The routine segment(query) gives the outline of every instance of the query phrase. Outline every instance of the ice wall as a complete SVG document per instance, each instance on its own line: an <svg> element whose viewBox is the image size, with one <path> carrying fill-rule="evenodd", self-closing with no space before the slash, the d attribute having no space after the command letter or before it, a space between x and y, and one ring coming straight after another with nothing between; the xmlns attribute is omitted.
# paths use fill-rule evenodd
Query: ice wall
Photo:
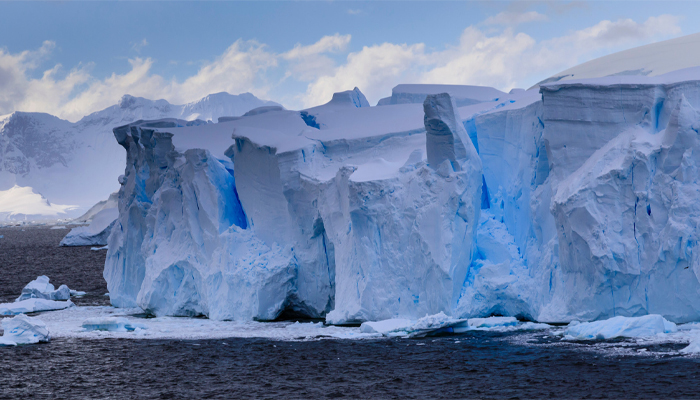
<svg viewBox="0 0 700 400"><path fill-rule="evenodd" d="M125 175L120 178L119 205L120 215L110 237L104 275L107 281L112 304L121 307L138 306L157 315L193 316L206 315L216 319L274 319L286 298L294 270L294 260L288 248L264 245L247 230L248 223L237 196L234 179L229 170L206 149L190 149L180 153L173 145L171 133L155 130L178 126L172 119L115 128L115 137L127 151L127 167Z"/></svg>
<svg viewBox="0 0 700 400"><path fill-rule="evenodd" d="M696 197L700 189L697 183L700 142L697 131L700 124L700 115L681 94L668 118L666 129L654 134L641 125L624 131L593 154L580 168L561 183L552 204L559 235L561 264L565 274L561 293L562 312L583 319L600 319L618 315L635 316L657 313L679 323L700 319L700 287L696 229L700 212Z"/></svg>
<svg viewBox="0 0 700 400"><path fill-rule="evenodd" d="M423 104L396 104L386 107L365 107L357 89L337 95L330 103L300 112L272 109L217 124L183 127L179 121L143 122L114 130L118 141L127 149L128 161L119 196L119 218L111 234L105 274L115 306L138 306L157 315L204 315L218 319L273 319L282 314L320 317L337 324L397 318L414 319L441 312L456 318L502 315L552 322L659 314L676 323L699 319L700 287L696 232L700 210L696 204L700 116L700 68L656 77L616 77L544 84L540 91L519 91L459 108L452 95L428 93Z"/></svg>

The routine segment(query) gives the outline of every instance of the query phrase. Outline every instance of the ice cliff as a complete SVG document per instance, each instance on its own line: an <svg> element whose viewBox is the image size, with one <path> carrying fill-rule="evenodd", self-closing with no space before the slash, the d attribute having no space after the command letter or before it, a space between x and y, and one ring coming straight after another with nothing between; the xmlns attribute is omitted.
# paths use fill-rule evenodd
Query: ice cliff
<svg viewBox="0 0 700 400"><path fill-rule="evenodd" d="M548 83L534 90L503 93L490 88L407 85L393 92L412 94L383 107L369 107L358 89L337 94L329 104L297 112L272 108L215 124L198 125L176 120L143 121L113 129L116 139L127 151L127 166L119 193L119 215L110 237L105 273L114 306L138 306L156 315L204 315L214 319L274 319L284 315L323 317L336 324L395 319L416 320L430 313L465 318L499 315L551 322L658 314L675 323L700 319L700 262L697 247L700 139L700 69L694 68L657 76L622 76Z"/></svg>

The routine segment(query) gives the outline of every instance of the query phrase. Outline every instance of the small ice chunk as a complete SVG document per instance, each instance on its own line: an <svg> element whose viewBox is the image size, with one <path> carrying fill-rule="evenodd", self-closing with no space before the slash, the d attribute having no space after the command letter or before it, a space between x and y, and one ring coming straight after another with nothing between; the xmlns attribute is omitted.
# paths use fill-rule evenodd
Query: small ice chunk
<svg viewBox="0 0 700 400"><path fill-rule="evenodd" d="M15 315L35 312L59 310L75 306L70 300L66 301L58 301L34 298L24 300L11 303L4 303L0 304L0 315Z"/></svg>
<svg viewBox="0 0 700 400"><path fill-rule="evenodd" d="M53 300L68 300L70 297L70 289L65 285L61 285L57 291L55 287L49 283L49 278L46 276L39 276L24 287L21 294L15 301L20 301L35 298Z"/></svg>
<svg viewBox="0 0 700 400"><path fill-rule="evenodd" d="M65 226L55 225L57 226L53 226L49 229L54 230L66 229L66 227Z"/></svg>
<svg viewBox="0 0 700 400"><path fill-rule="evenodd" d="M90 251L91 250L93 251L108 250L108 245L104 245L106 246L98 247L91 247Z"/></svg>
<svg viewBox="0 0 700 400"><path fill-rule="evenodd" d="M580 323L575 321L569 324L563 333L570 338L582 340L599 339L609 339L619 337L638 337L653 336L659 334L677 332L676 324L668 321L660 315L653 314L640 317L624 317L620 316L611 318L606 320Z"/></svg>
<svg viewBox="0 0 700 400"><path fill-rule="evenodd" d="M378 333L385 334L390 332L401 331L405 330L409 328L413 325L412 321L408 319L390 319L386 320L372 322L366 322L361 324L360 331L363 333Z"/></svg>
<svg viewBox="0 0 700 400"><path fill-rule="evenodd" d="M472 328L490 328L497 327L516 326L518 323L517 319L513 317L489 317L487 318L472 318L468 320L468 325Z"/></svg>
<svg viewBox="0 0 700 400"><path fill-rule="evenodd" d="M688 346L680 350L681 353L688 354L695 354L700 353L700 336L698 336L690 342Z"/></svg>
<svg viewBox="0 0 700 400"><path fill-rule="evenodd" d="M122 332L133 331L138 328L143 329L147 329L143 325L131 323L127 318L121 317L98 317L85 320L82 324L83 328L88 331L105 331Z"/></svg>
<svg viewBox="0 0 700 400"><path fill-rule="evenodd" d="M70 292L70 296L78 297L85 296L87 293L83 291L73 290L71 288Z"/></svg>
<svg viewBox="0 0 700 400"><path fill-rule="evenodd" d="M48 342L50 338L49 332L45 324L37 318L29 317L25 315L18 315L12 318L6 318L2 320L2 325L4 333L0 340L0 346L14 346L20 344L32 344L40 342Z"/></svg>
<svg viewBox="0 0 700 400"><path fill-rule="evenodd" d="M461 326L467 320L451 318L442 312L432 315L428 315L415 321L407 319L392 319L374 322L366 322L361 325L360 329L362 333L379 333L385 336L393 337L400 336L406 336L410 337L417 336L421 336L443 332L448 333L454 332L453 326Z"/></svg>

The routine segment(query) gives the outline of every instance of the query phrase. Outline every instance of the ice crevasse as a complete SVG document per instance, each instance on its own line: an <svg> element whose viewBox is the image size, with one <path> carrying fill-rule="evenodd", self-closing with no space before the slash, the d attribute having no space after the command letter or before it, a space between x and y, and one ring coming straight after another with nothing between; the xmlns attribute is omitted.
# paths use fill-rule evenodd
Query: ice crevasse
<svg viewBox="0 0 700 400"><path fill-rule="evenodd" d="M284 313L314 317L338 324L401 318L413 320L442 312L455 319L504 315L553 323L658 313L674 323L700 319L700 268L697 249L699 139L700 69L692 68L654 77L624 76L548 83L534 90L505 93L477 87L459 87L460 96L476 100L460 105L441 86L413 85L394 89L394 96L405 100L371 108L358 89L335 95L330 103L300 112L268 108L234 120L205 125L177 120L141 121L114 129L116 140L127 150L127 169L120 179L119 216L111 231L104 273L114 306L137 306L156 315L205 316L214 319L275 319Z"/></svg>

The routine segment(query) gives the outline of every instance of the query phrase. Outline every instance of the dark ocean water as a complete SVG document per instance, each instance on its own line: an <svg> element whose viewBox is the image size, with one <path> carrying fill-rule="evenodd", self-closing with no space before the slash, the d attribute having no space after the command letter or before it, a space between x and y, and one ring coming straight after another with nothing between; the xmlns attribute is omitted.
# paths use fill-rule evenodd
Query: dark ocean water
<svg viewBox="0 0 700 400"><path fill-rule="evenodd" d="M685 345L667 344L646 347L654 355L642 356L592 350L601 343L592 342L558 346L555 340L545 334L475 332L461 335L417 339L276 341L259 339L184 340L54 339L50 343L0 349L0 399L44 398L48 399L259 398L387 398L405 399L446 398L660 398L700 398L700 359L676 356L674 352ZM101 275L104 253L82 248L61 249L56 246L66 231L41 228L2 228L0 243L0 298L5 301L14 299L26 283L40 274L47 274L55 284L67 283L71 288L90 292L88 296L75 302L82 305L105 304L106 287Z"/></svg>

